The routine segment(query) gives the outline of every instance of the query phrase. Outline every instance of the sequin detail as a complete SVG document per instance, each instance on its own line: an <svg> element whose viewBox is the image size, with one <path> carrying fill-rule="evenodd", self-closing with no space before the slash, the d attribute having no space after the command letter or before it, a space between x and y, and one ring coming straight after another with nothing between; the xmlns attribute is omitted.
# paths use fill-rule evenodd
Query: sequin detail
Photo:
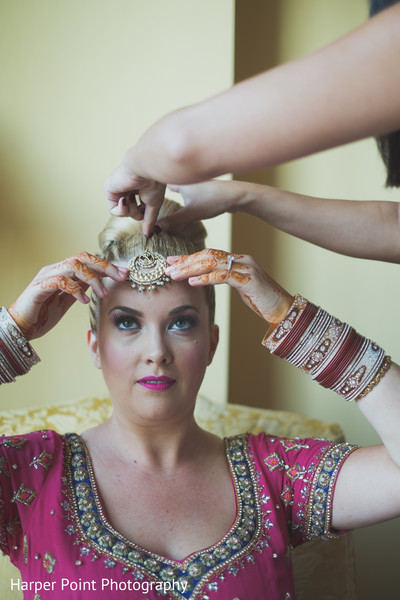
<svg viewBox="0 0 400 600"><path fill-rule="evenodd" d="M49 572L47 573L52 573L54 569L56 563L56 559L48 552L46 552L44 556L43 564L44 568Z"/></svg>
<svg viewBox="0 0 400 600"><path fill-rule="evenodd" d="M53 458L52 454L45 452L41 452L41 453L38 457L34 457L33 461L29 465L32 466L36 469L40 466L42 467L48 472L53 462Z"/></svg>

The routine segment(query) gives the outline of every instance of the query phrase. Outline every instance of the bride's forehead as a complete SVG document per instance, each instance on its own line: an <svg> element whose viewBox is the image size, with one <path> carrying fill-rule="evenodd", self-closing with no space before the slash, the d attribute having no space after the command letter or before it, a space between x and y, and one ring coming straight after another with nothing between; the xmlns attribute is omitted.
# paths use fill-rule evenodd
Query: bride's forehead
<svg viewBox="0 0 400 600"><path fill-rule="evenodd" d="M104 282L109 291L108 296L102 301L110 307L111 304L117 304L129 307L145 312L157 310L157 312L165 310L167 312L175 307L190 304L199 307L206 304L204 292L203 288L196 288L192 287L186 282L169 282L163 287L158 287L154 290L146 291L138 291L138 289L132 289L131 285L128 281L120 283L107 279L109 280Z"/></svg>

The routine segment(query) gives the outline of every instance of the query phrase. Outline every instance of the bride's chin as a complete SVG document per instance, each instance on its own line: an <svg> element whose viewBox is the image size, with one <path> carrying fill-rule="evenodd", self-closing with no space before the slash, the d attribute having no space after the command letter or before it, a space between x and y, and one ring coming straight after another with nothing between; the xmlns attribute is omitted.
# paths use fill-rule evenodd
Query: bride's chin
<svg viewBox="0 0 400 600"><path fill-rule="evenodd" d="M142 418L152 422L156 422L160 423L175 418L181 418L185 415L192 417L194 409L194 402L191 406L190 402L178 405L177 401L170 397L169 398L160 396L156 397L153 396L141 401L139 406L135 406L135 413Z"/></svg>

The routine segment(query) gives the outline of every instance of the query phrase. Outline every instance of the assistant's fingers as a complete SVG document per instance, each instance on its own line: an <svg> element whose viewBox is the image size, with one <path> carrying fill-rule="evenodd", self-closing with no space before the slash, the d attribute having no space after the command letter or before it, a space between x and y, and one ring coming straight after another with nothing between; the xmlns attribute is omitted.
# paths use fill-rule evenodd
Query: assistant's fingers
<svg viewBox="0 0 400 600"><path fill-rule="evenodd" d="M114 202L112 206L110 204L109 212L114 216L123 217L130 216L129 214L129 210L128 201L126 197L127 196L123 196L118 199L118 200Z"/></svg>
<svg viewBox="0 0 400 600"><path fill-rule="evenodd" d="M137 178L135 175L125 164L121 163L106 180L104 184L104 190L106 198L106 202L109 210L112 214L122 215L117 214L118 210L122 210L120 203L127 195L135 190L137 186Z"/></svg>
<svg viewBox="0 0 400 600"><path fill-rule="evenodd" d="M146 205L143 217L142 230L145 236L148 237L153 233L159 212L160 206L152 206Z"/></svg>

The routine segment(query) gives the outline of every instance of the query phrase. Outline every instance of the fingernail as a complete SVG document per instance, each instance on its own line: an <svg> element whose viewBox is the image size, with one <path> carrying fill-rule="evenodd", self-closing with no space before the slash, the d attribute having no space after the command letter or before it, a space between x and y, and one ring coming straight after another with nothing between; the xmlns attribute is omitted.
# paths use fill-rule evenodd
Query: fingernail
<svg viewBox="0 0 400 600"><path fill-rule="evenodd" d="M192 276L194 277L190 277L188 280L189 285L194 285L198 282L201 282L201 277L199 276Z"/></svg>

